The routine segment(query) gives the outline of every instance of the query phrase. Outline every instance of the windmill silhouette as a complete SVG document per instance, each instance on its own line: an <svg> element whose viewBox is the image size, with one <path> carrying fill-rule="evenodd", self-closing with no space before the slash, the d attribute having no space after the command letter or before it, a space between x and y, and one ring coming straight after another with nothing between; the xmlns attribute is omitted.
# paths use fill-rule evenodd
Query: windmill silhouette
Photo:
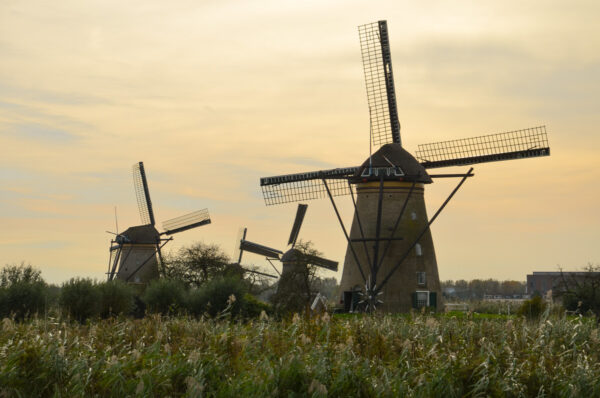
<svg viewBox="0 0 600 398"><path fill-rule="evenodd" d="M146 283L151 280L159 277L158 262L162 263L161 249L172 239L172 235L211 223L207 209L200 210L181 216L163 222L163 232L158 232L155 226L154 212L151 200L144 166L142 161L133 165L133 173L134 187L141 219L142 225L130 227L121 233L116 232L115 237L111 242L108 275L108 280L118 279L134 283ZM166 234L169 238L163 238Z"/></svg>
<svg viewBox="0 0 600 398"><path fill-rule="evenodd" d="M305 284L309 283L301 277L307 275L307 266L311 265L332 271L337 271L338 267L338 262L330 260L320 256L304 252L296 248L297 239L308 207L306 204L299 204L297 210L288 241L289 250L283 251L250 241L246 239L247 229L244 228L240 238L236 241L236 251L233 258L237 260L237 264L241 263L243 253L248 252L264 256L273 266L272 260L277 260L281 262L282 266L281 273L274 267L279 276L277 291L279 295L283 289L286 290L291 294L304 294L310 290L310 287ZM271 275L262 273L262 275L271 276Z"/></svg>
<svg viewBox="0 0 600 398"><path fill-rule="evenodd" d="M331 169L261 178L260 183L266 205L271 205L329 197L347 242L347 247L341 283L342 299L346 310L373 310L377 307L387 311L406 311L411 308L430 307L441 308L441 293L437 264L430 227L467 178L473 177L473 167L461 174L428 174L430 169L452 166L463 166L489 162L545 156L550 154L545 126L471 138L419 145L415 157L402 146L396 101L388 31L386 21L379 21L358 27L370 117L370 145L377 149L359 166ZM438 178L460 178L459 182L431 218L427 216L424 198L424 187ZM349 234L333 197L350 194L354 208L354 217Z"/></svg>

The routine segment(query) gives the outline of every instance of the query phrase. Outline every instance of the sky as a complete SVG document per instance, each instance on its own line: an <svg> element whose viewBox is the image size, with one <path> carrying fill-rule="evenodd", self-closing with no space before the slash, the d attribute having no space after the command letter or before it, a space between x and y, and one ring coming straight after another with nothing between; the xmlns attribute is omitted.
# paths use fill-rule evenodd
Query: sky
<svg viewBox="0 0 600 398"><path fill-rule="evenodd" d="M523 280L532 271L574 270L600 262L600 161L598 156L600 115L600 3L593 1L305 1L109 1L64 1L5 0L0 3L0 265L27 262L39 268L47 282L60 283L74 276L104 279L108 263L111 231L115 232L115 206L120 230L140 223L131 175L131 166L141 160L145 164L156 217L159 222L205 207L210 211L212 224L179 234L165 247L172 251L198 241L217 244L232 255L239 227L248 227L248 239L284 250L297 205L264 206L259 184L259 177L358 165L369 155L369 121L357 26L386 18L388 25L403 145L413 154L419 144L547 125L551 157L475 165L475 177L468 180L432 226L440 279L490 278ZM325 256L343 263L346 241L328 200L311 201L299 238L311 241ZM430 217L458 182L446 178L426 187L426 203ZM350 198L338 199L346 226L352 219ZM248 254L244 263L267 267L259 256ZM444 170L463 173L465 167Z"/></svg>

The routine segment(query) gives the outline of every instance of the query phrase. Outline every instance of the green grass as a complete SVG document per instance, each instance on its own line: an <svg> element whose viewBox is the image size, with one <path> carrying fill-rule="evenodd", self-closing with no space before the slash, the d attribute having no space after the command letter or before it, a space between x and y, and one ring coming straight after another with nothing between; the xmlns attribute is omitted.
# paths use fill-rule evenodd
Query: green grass
<svg viewBox="0 0 600 398"><path fill-rule="evenodd" d="M33 320L23 324L3 319L0 334L0 396L212 396L339 397L358 396L362 397L545 396L600 396L600 337L596 322L580 319L543 319L530 323L524 319L450 314L433 316L419 315L395 316L326 316L312 319L256 320L246 323L224 320L149 317L139 320L104 320L81 325L58 320Z"/></svg>

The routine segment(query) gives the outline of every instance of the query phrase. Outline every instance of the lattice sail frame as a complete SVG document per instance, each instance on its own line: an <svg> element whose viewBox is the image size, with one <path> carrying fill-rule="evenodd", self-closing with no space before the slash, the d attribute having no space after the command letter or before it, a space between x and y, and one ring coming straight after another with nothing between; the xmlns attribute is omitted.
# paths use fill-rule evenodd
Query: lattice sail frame
<svg viewBox="0 0 600 398"><path fill-rule="evenodd" d="M378 21L378 22L362 25L358 27L362 58L371 123L371 141L374 146L379 146L390 143L401 143L400 134L400 125L398 117L390 50L389 40L386 21Z"/></svg>
<svg viewBox="0 0 600 398"><path fill-rule="evenodd" d="M531 157L548 156L550 152L545 126L540 126L525 129L477 137L419 145L415 157L427 168L454 166Z"/></svg>
<svg viewBox="0 0 600 398"><path fill-rule="evenodd" d="M144 225L154 225L155 223L154 215L147 182L143 162L138 162L132 166L133 182L141 220Z"/></svg>
<svg viewBox="0 0 600 398"><path fill-rule="evenodd" d="M203 209L180 216L163 222L163 228L167 234L171 234L184 231L198 226L207 224L211 223L209 214L208 209Z"/></svg>
<svg viewBox="0 0 600 398"><path fill-rule="evenodd" d="M326 178L330 191L333 196L338 196L350 194L348 183L348 179L354 175L359 167L347 167L342 168L268 177L261 178L260 182L264 199L266 205L272 205L316 199L327 197L327 191L321 179Z"/></svg>

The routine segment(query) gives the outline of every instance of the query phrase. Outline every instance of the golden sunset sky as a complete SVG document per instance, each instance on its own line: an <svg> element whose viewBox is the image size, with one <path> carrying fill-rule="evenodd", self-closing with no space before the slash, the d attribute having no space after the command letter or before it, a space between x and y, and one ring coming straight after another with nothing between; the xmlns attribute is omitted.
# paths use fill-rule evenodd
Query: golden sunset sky
<svg viewBox="0 0 600 398"><path fill-rule="evenodd" d="M257 1L49 1L3 0L0 11L0 265L25 261L39 267L48 282L59 283L75 275L105 279L111 236L104 231L115 231L114 206L118 209L119 230L140 223L131 177L131 165L144 160L158 222L207 206L213 224L176 235L171 250L195 241L218 244L231 255L239 227L248 226L248 239L284 250L297 205L264 206L258 178L272 175L358 165L369 156L369 121L357 26L386 18L388 23L403 144L413 154L418 144L546 125L552 153L550 157L475 165L475 176L466 183L432 227L441 279L488 278L523 280L533 270L579 269L589 263L600 263L600 135L600 4L596 1ZM343 263L346 242L328 200L311 201L299 238L312 241L325 256ZM458 181L443 179L426 188L428 212L431 217ZM339 198L347 227L353 217L349 198ZM248 254L245 263L263 264L260 257Z"/></svg>

